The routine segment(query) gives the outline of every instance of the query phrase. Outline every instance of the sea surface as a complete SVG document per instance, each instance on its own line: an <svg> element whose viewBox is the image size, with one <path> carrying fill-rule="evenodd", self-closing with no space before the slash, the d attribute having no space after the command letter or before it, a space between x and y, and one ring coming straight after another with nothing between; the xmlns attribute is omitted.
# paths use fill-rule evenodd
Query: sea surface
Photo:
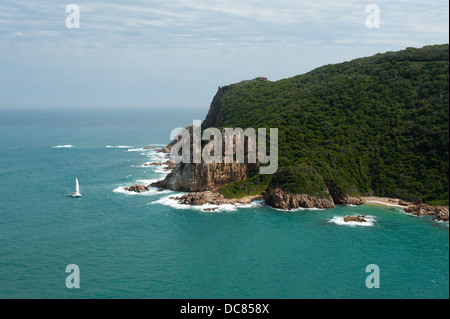
<svg viewBox="0 0 450 319"><path fill-rule="evenodd" d="M151 189L147 193L133 194L124 192L123 187L163 178L167 172L162 166L146 166L142 164L165 160L160 153L142 148L148 145L160 147L169 142L171 129L192 125L192 120L203 119L208 110L162 110L82 111L0 112L0 298L449 298L449 224L434 221L429 217L416 217L403 213L399 207L369 205L318 210L279 211L258 202L244 207L224 206L213 212L205 212L202 207L186 207L169 198L180 193ZM66 288L66 278L71 275L65 268L73 263L79 267L80 288ZM376 264L379 269L379 288L368 288L366 266ZM343 224L342 218L349 214L364 214L369 216L369 223L362 225ZM77 176L83 198L73 198L68 195L74 190Z"/></svg>

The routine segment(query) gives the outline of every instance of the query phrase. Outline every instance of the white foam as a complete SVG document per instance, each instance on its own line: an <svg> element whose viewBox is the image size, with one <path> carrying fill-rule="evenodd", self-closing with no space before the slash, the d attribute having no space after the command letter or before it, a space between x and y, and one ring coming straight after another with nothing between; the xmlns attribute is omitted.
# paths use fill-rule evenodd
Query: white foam
<svg viewBox="0 0 450 319"><path fill-rule="evenodd" d="M119 145L107 145L106 148L131 148L134 146Z"/></svg>
<svg viewBox="0 0 450 319"><path fill-rule="evenodd" d="M137 184L150 185L150 184L161 180L161 178L156 178L158 179L142 179L136 180L136 182Z"/></svg>
<svg viewBox="0 0 450 319"><path fill-rule="evenodd" d="M148 168L152 166L148 164L153 163L151 162L147 162L139 165L132 165L132 167L139 167Z"/></svg>
<svg viewBox="0 0 450 319"><path fill-rule="evenodd" d="M192 205L180 204L177 199L171 198L175 196L174 195L163 197L157 200L152 202L151 204L159 204L171 207L177 209L187 209L199 211L205 211L205 209L215 209L209 212L235 211L239 208L249 208L261 206L262 201L255 201L249 204L242 204L238 203L234 205L232 204L226 204L218 205L212 204L196 205ZM177 194L176 197L183 195L184 194Z"/></svg>
<svg viewBox="0 0 450 319"><path fill-rule="evenodd" d="M158 173L162 173L166 175L170 172L169 171L164 169L165 168L169 166L166 165L162 165L164 166L159 166L159 168L155 169L154 172Z"/></svg>
<svg viewBox="0 0 450 319"><path fill-rule="evenodd" d="M446 224L447 227L449 227L449 221L446 221L433 219L434 222L442 224Z"/></svg>
<svg viewBox="0 0 450 319"><path fill-rule="evenodd" d="M326 210L322 208L307 208L301 207L294 209L283 209L270 207L273 209L278 211L289 212L303 211L308 210L316 210L318 211L322 210Z"/></svg>
<svg viewBox="0 0 450 319"><path fill-rule="evenodd" d="M142 151L140 152L145 151L147 151L143 148L128 148L127 151L130 152Z"/></svg>
<svg viewBox="0 0 450 319"><path fill-rule="evenodd" d="M401 211L401 212L407 215L415 217L422 217L415 214L406 212L403 208Z"/></svg>
<svg viewBox="0 0 450 319"><path fill-rule="evenodd" d="M121 186L114 189L113 188L113 192L118 193L130 195L150 196L157 194L164 194L172 192L173 191L168 190L158 191L158 188L154 187L150 187L147 191L139 193L138 192L128 191L127 191L123 188L126 186Z"/></svg>
<svg viewBox="0 0 450 319"><path fill-rule="evenodd" d="M355 226L363 226L367 227L369 226L373 226L375 221L375 218L376 217L367 215L367 216L363 218L367 221L365 222L357 222L355 221L345 222L343 216L334 216L331 220L330 218L329 222L334 223L338 225L342 225L354 227Z"/></svg>
<svg viewBox="0 0 450 319"><path fill-rule="evenodd" d="M55 145L57 146L53 146L53 148L70 148L75 146L72 145Z"/></svg>

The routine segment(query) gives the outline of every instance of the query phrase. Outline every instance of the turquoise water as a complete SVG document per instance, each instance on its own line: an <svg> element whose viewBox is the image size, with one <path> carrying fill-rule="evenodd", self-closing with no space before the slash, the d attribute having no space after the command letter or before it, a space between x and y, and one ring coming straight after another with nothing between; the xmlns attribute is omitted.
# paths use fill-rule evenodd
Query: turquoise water
<svg viewBox="0 0 450 319"><path fill-rule="evenodd" d="M163 177L161 167L142 167L143 163L158 160L155 151L129 151L125 148L108 148L107 145L121 145L136 149L151 144L160 146L169 142L169 133L173 128L191 125L193 119L203 119L207 110L154 111L66 113L0 114L0 298L449 298L449 224L406 215L398 208L365 205L361 207L339 207L329 210L304 210L285 212L258 205L244 208L224 207L218 212L205 212L200 209L178 207L168 198L173 192L152 192L142 195L131 195L120 192L120 187ZM372 226L347 226L332 221L349 214L363 214L374 216ZM80 271L80 289L66 289L66 266L70 264L78 264ZM365 284L368 264L377 264L380 270L380 288L368 289ZM81 199L74 199L68 196L74 189L75 176L80 180ZM73 145L73 147L53 148L59 145Z"/></svg>

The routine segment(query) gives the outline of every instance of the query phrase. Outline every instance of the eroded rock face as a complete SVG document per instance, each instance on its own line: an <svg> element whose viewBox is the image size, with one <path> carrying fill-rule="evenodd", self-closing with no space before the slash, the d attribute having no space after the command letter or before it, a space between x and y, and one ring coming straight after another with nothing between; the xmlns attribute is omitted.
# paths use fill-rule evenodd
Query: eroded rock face
<svg viewBox="0 0 450 319"><path fill-rule="evenodd" d="M285 192L279 188L270 187L265 191L264 198L266 204L271 206L275 208L284 209L294 209L302 207L305 208L331 208L335 207L333 200L331 196L324 198L303 194L293 194Z"/></svg>
<svg viewBox="0 0 450 319"><path fill-rule="evenodd" d="M349 215L349 216L344 217L344 222L367 222L365 218L367 216L365 215L361 215L353 216Z"/></svg>
<svg viewBox="0 0 450 319"><path fill-rule="evenodd" d="M148 187L144 185L140 184L138 184L128 187L124 187L124 190L129 191L140 193L143 192L148 191Z"/></svg>
<svg viewBox="0 0 450 319"><path fill-rule="evenodd" d="M180 163L174 168L172 172L168 174L164 180L153 183L151 186L156 187L160 187L168 189L189 192L198 192L215 190L217 188L221 186L235 181L239 181L245 179L247 173L253 164L227 163Z"/></svg>

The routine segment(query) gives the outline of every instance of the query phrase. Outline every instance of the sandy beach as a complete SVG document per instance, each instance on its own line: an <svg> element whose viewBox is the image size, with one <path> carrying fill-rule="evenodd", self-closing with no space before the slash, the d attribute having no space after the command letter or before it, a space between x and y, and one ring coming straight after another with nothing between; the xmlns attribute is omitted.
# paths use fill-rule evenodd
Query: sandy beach
<svg viewBox="0 0 450 319"><path fill-rule="evenodd" d="M391 206L400 207L407 207L413 205L412 203L409 203L396 198L381 197L377 197L371 196L373 197L361 197L366 200L365 204L374 204Z"/></svg>

